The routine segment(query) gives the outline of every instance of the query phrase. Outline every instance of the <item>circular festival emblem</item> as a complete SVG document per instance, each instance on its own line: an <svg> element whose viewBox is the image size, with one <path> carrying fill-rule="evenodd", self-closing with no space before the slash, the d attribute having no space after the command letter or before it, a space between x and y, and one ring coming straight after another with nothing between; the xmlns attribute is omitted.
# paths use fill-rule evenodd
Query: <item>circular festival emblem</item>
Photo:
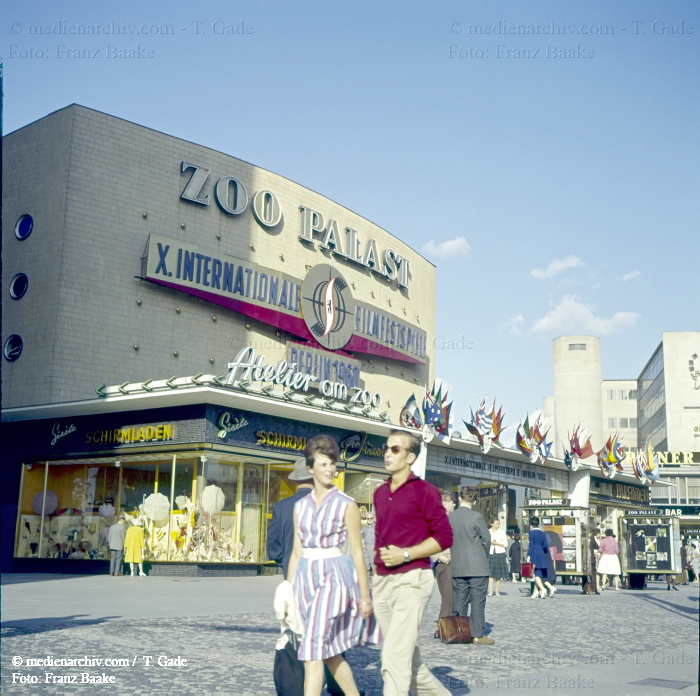
<svg viewBox="0 0 700 696"><path fill-rule="evenodd" d="M353 334L354 302L347 283L338 270L327 264L319 264L312 268L305 277L301 289L301 308L303 317L307 326L319 344L328 350L338 350L343 348L349 341Z"/></svg>

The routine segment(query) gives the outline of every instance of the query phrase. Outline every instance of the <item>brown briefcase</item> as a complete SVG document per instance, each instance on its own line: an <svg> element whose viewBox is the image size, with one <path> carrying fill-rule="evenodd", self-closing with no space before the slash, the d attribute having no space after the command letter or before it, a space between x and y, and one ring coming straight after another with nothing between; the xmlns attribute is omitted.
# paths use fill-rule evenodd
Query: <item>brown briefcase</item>
<svg viewBox="0 0 700 696"><path fill-rule="evenodd" d="M440 618L438 622L438 631L441 642L446 644L465 643L472 643L473 639L471 635L470 628L469 618L459 615L452 615L446 617Z"/></svg>

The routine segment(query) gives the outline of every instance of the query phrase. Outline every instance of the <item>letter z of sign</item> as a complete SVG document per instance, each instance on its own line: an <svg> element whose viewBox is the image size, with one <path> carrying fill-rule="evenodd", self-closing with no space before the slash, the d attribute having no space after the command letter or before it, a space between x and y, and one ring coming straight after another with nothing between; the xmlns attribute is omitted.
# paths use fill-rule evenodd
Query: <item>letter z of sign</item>
<svg viewBox="0 0 700 696"><path fill-rule="evenodd" d="M209 205L210 195L200 196L201 191L209 175L211 170L188 162L182 161L181 166L181 172L183 173L188 169L192 168L194 171L180 198L203 205Z"/></svg>

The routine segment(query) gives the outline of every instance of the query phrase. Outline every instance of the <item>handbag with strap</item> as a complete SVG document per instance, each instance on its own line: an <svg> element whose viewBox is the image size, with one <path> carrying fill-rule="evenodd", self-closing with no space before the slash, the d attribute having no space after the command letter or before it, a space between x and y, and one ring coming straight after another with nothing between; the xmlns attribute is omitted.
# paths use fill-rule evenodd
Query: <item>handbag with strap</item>
<svg viewBox="0 0 700 696"><path fill-rule="evenodd" d="M438 632L441 643L447 644L468 643L472 643L473 639L471 635L470 628L469 618L458 614L454 614L449 616L440 618L438 622Z"/></svg>
<svg viewBox="0 0 700 696"><path fill-rule="evenodd" d="M534 563L521 563L521 576L524 578L530 578L534 577Z"/></svg>
<svg viewBox="0 0 700 696"><path fill-rule="evenodd" d="M283 647L275 651L273 675L277 696L303 696L304 690L304 665L297 657L298 643L296 636L292 631L287 630L288 640Z"/></svg>

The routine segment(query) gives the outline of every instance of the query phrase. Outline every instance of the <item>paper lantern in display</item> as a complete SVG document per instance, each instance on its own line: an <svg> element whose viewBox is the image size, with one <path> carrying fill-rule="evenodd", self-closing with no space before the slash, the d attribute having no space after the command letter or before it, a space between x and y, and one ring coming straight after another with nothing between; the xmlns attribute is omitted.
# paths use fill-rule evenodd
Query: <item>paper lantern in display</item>
<svg viewBox="0 0 700 696"><path fill-rule="evenodd" d="M215 514L219 512L223 509L225 502L225 495L222 490L222 489L214 485L210 485L203 489L201 501L203 511L211 514Z"/></svg>
<svg viewBox="0 0 700 696"><path fill-rule="evenodd" d="M45 500L42 492L37 493L34 497L32 503L32 508L36 515L42 515L42 501L44 507L43 512L47 515L51 515L56 510L58 503L57 495L51 491L46 491Z"/></svg>
<svg viewBox="0 0 700 696"><path fill-rule="evenodd" d="M99 511L100 516L105 517L110 517L114 516L116 511L114 507L110 504L105 503L99 507L98 511Z"/></svg>
<svg viewBox="0 0 700 696"><path fill-rule="evenodd" d="M148 517L155 521L159 521L168 517L170 509L169 499L161 493L155 493L148 496L143 503L143 511Z"/></svg>

